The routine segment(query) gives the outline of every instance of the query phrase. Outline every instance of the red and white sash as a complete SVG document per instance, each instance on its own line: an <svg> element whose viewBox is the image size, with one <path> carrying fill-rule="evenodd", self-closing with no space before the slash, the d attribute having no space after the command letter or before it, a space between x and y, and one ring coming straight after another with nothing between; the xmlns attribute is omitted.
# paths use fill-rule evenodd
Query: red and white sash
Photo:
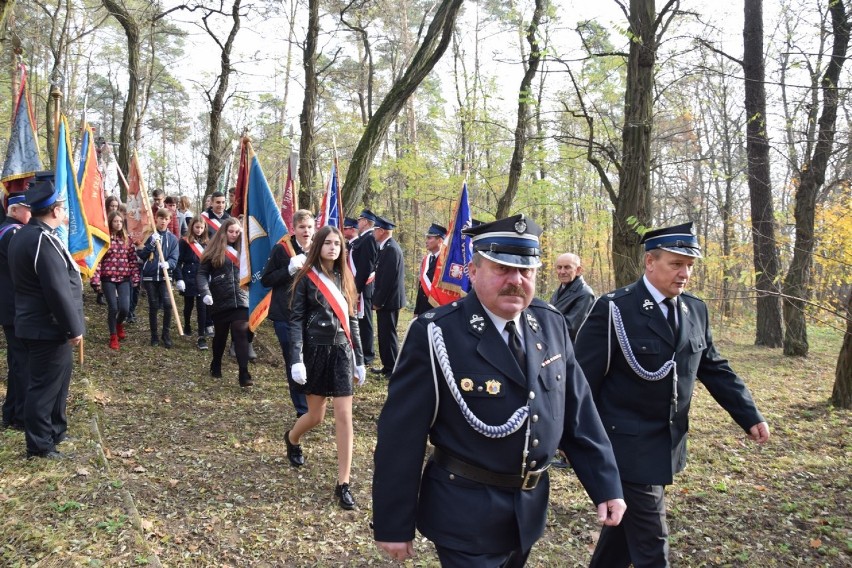
<svg viewBox="0 0 852 568"><path fill-rule="evenodd" d="M199 260L200 260L204 251L204 247L196 241L191 243L188 239L184 238L188 245L191 250L195 253Z"/></svg>
<svg viewBox="0 0 852 568"><path fill-rule="evenodd" d="M348 312L348 304L345 298L335 283L323 273L319 271L316 267L312 267L307 273L308 278L316 285L318 289L326 299L342 326L349 342L352 346Z"/></svg>
<svg viewBox="0 0 852 568"><path fill-rule="evenodd" d="M231 262L234 266L239 267L240 265L240 256L237 250L233 246L228 245L225 250L225 255Z"/></svg>
<svg viewBox="0 0 852 568"><path fill-rule="evenodd" d="M211 218L205 210L201 215L206 224L216 232L221 226L221 221L217 219Z"/></svg>

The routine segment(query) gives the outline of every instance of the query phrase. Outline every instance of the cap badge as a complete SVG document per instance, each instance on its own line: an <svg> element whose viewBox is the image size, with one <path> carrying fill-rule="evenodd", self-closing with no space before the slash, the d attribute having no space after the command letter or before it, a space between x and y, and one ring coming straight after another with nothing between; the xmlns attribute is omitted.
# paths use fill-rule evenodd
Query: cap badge
<svg viewBox="0 0 852 568"><path fill-rule="evenodd" d="M461 379L460 384L462 390L466 392L470 392L473 390L474 386L472 379L466 377L466 378Z"/></svg>
<svg viewBox="0 0 852 568"><path fill-rule="evenodd" d="M648 299L645 299L642 306L644 310L652 310L654 307L654 302Z"/></svg>
<svg viewBox="0 0 852 568"><path fill-rule="evenodd" d="M536 319L533 315L529 313L525 313L526 318L529 325L532 330L536 332L538 331L539 325Z"/></svg>
<svg viewBox="0 0 852 568"><path fill-rule="evenodd" d="M485 384L487 393L491 395L496 395L500 393L501 387L501 383L496 380L488 380Z"/></svg>
<svg viewBox="0 0 852 568"><path fill-rule="evenodd" d="M527 226L527 225L524 219L522 218L515 223L514 226L515 231L519 234L523 234L526 232Z"/></svg>

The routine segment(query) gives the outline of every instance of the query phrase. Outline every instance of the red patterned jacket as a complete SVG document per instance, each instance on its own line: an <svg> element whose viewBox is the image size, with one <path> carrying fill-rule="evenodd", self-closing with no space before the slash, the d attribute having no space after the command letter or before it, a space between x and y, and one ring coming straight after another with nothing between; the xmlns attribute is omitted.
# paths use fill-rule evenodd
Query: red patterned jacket
<svg viewBox="0 0 852 568"><path fill-rule="evenodd" d="M130 280L135 287L140 281L140 270L135 248L129 239L125 240L112 235L109 249L102 259L91 279L91 286L98 288L102 280L116 283Z"/></svg>

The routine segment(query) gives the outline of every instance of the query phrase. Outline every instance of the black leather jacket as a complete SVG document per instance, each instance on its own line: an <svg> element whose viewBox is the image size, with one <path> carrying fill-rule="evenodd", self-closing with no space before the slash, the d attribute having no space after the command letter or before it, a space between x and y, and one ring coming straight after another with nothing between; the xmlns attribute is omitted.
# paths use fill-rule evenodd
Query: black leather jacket
<svg viewBox="0 0 852 568"><path fill-rule="evenodd" d="M196 280L199 296L211 295L214 303L208 307L209 313L214 314L238 308L249 308L248 293L240 287L239 269L226 257L221 267L215 269L209 261L204 262L199 265Z"/></svg>
<svg viewBox="0 0 852 568"><path fill-rule="evenodd" d="M348 339L340 322L326 299L311 280L306 275L298 281L292 303L290 317L290 337L294 362L302 362L302 345L306 342L323 345L335 345L348 343ZM363 355L357 317L349 315L350 332L355 356L356 365L363 365ZM339 277L335 280L339 283Z"/></svg>

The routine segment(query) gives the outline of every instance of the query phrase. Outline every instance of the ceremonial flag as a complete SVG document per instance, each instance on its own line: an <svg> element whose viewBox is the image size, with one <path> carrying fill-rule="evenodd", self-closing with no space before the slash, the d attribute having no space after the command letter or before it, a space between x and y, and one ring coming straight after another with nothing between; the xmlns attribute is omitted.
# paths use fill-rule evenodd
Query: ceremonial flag
<svg viewBox="0 0 852 568"><path fill-rule="evenodd" d="M129 167L128 177L126 181L119 168L118 172L127 187L127 201L126 205L127 211L126 226L132 242L140 246L153 231L153 216L148 199L147 191L142 177L137 155L134 151Z"/></svg>
<svg viewBox="0 0 852 568"><path fill-rule="evenodd" d="M110 241L110 231L105 210L104 199L104 188L103 179L98 166L93 131L89 125L85 123L81 145L80 164L77 173L77 181L82 198L83 208L87 219L92 242L92 250L90 254L77 262L81 265L81 273L87 277L91 277L100 261L109 249Z"/></svg>
<svg viewBox="0 0 852 568"><path fill-rule="evenodd" d="M26 68L21 65L21 83L15 103L12 126L4 164L0 180L6 193L23 191L28 181L36 172L43 169L40 157L35 122L27 86Z"/></svg>
<svg viewBox="0 0 852 568"><path fill-rule="evenodd" d="M287 176L282 196L281 209L281 216L289 232L293 233L293 228L292 224L293 216L296 210L295 201L295 190L294 173L297 169L296 167L298 156L296 152L291 152L288 161Z"/></svg>
<svg viewBox="0 0 852 568"><path fill-rule="evenodd" d="M342 230L342 225L343 217L341 214L341 197L339 189L337 154L335 154L330 177L323 199L321 208L318 216L316 220L316 230L326 225L332 225Z"/></svg>
<svg viewBox="0 0 852 568"><path fill-rule="evenodd" d="M92 252L92 239L83 205L83 199L77 182L77 178L71 154L71 148L66 115L60 115L57 132L55 164L56 165L54 183L59 196L57 200L64 200L66 204L67 215L66 224L60 225L57 230L58 235L74 258L78 260L83 259Z"/></svg>
<svg viewBox="0 0 852 568"><path fill-rule="evenodd" d="M448 241L438 257L429 301L434 306L444 305L465 296L470 290L468 266L473 254L471 237L462 234L462 230L471 226L472 222L468 198L467 184L465 182L448 231Z"/></svg>
<svg viewBox="0 0 852 568"><path fill-rule="evenodd" d="M240 283L249 291L249 328L253 331L259 326L268 313L271 291L262 285L260 278L273 246L282 241L289 244L287 228L283 221L277 204L249 140L244 137L246 153L245 192L242 243L240 254Z"/></svg>
<svg viewBox="0 0 852 568"><path fill-rule="evenodd" d="M247 186L246 181L246 177L248 174L247 154L248 150L247 146L250 144L248 137L243 136L240 142L239 165L235 187L235 191L233 201L231 204L230 216L237 218L244 213L245 194ZM228 169L230 169L230 159L228 162Z"/></svg>

